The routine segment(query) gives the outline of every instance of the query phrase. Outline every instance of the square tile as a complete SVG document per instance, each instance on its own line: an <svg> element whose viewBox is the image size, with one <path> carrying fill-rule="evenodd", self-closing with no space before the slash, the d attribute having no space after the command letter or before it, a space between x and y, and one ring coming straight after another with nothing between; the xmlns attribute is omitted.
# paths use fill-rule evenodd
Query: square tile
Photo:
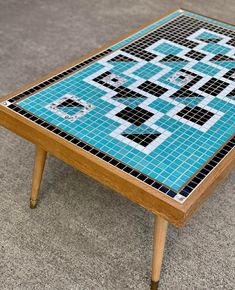
<svg viewBox="0 0 235 290"><path fill-rule="evenodd" d="M73 122L77 120L86 114L94 108L92 105L74 95L68 93L64 95L58 99L49 104L45 106L45 108L61 117L66 120Z"/></svg>

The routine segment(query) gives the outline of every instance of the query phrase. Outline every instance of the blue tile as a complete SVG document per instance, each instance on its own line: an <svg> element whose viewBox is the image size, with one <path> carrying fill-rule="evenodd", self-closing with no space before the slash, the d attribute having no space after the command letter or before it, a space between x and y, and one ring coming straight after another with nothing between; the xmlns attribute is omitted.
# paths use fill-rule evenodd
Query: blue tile
<svg viewBox="0 0 235 290"><path fill-rule="evenodd" d="M189 83L177 83L172 76L185 70L209 79L213 76L218 79L230 69L235 67L235 61L212 61L208 60L191 61L184 56L190 49L181 42L181 48L168 39L165 43L160 44L156 41L154 50L144 49L159 59L144 60L140 55L138 61L109 62L104 59L92 64L64 79L19 102L20 106L82 140L109 154L124 163L164 184L163 191L167 194L167 187L178 191L200 168L231 136L234 132L235 116L235 107L231 98L225 97L226 92L220 91L217 96L211 95L204 110L218 110L222 116L212 125L207 129L201 125L197 127L189 123L185 115L179 119L178 111L170 115L171 109L188 107L194 108L207 98L206 94L202 95L200 87L193 83L193 77ZM48 105L66 95L70 94L92 105L93 109L72 122L49 110ZM195 22L197 18L211 23L216 22L188 12L179 11L164 19L156 22L130 37L111 47L115 55L124 53L121 47L157 28L175 17L192 16ZM216 55L225 54L231 50L228 46L217 43L207 43L207 39L214 39L214 34L208 31L198 36L200 40L200 47L194 47L195 50L212 58ZM103 85L94 80L98 75L108 71L115 75L117 80L105 80ZM132 117L124 114L127 119L116 115L126 108L137 111ZM140 119L147 117L144 122L132 123L141 110L145 112ZM74 108L63 108L64 113L74 116L78 110ZM168 55L181 58L164 61L163 58ZM170 133L161 143L158 138L163 136L166 132ZM149 145L141 145L141 141L151 140ZM137 87L146 83L146 91ZM115 108L115 119L109 116ZM188 193L186 188L181 194L186 197ZM227 80L231 90L234 82ZM182 95L177 97L176 93L181 90ZM196 97L192 97L189 92L195 93ZM228 25L219 24L230 29ZM151 87L156 89L150 93ZM172 190L168 196L174 195ZM124 54L131 55L132 51ZM129 138L124 134L130 134Z"/></svg>

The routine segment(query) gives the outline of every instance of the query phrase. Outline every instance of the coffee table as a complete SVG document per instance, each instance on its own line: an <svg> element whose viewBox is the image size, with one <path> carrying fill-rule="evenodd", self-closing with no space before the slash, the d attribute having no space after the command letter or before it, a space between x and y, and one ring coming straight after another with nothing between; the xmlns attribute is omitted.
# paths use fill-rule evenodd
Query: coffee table
<svg viewBox="0 0 235 290"><path fill-rule="evenodd" d="M37 204L40 185L47 153L48 152L115 190L154 214L155 218L151 289L157 289L159 280L168 222L181 228L234 165L235 123L235 27L185 10L180 9L160 19L156 20L116 41L92 53L1 99L0 110L0 124L36 145L36 153L30 207L35 208Z"/></svg>

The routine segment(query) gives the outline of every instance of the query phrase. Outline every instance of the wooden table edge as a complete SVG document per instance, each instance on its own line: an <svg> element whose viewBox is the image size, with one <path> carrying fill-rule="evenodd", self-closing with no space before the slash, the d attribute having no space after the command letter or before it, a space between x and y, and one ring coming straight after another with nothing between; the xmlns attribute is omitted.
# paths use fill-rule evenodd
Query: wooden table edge
<svg viewBox="0 0 235 290"><path fill-rule="evenodd" d="M113 166L105 161L95 156L45 129L14 112L0 105L0 125L6 128L27 140L41 147L48 152L84 173L97 180L148 210L164 218L171 223L179 227L179 226L183 224L185 215L182 205L171 198L145 184L134 177Z"/></svg>
<svg viewBox="0 0 235 290"><path fill-rule="evenodd" d="M0 105L0 124L6 128L33 143L40 146L53 155L93 178L99 181L150 211L164 218L169 222L178 227L182 227L213 191L227 175L234 164L235 149L233 150L222 160L210 174L193 192L182 204L179 203L155 189L154 189L122 171L86 151L50 132L36 124Z"/></svg>
<svg viewBox="0 0 235 290"><path fill-rule="evenodd" d="M184 224L185 223L189 220L189 219L200 207L209 197L231 172L234 168L235 164L235 149L232 149L224 158L209 174L183 203L183 209L182 209L185 214Z"/></svg>

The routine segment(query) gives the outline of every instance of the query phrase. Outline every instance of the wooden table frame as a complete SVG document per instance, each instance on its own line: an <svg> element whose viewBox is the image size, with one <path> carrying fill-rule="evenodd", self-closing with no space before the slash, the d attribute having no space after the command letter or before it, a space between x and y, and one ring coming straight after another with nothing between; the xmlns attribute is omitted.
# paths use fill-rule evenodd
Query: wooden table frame
<svg viewBox="0 0 235 290"><path fill-rule="evenodd" d="M0 106L0 125L1 125L36 145L36 151L30 207L35 208L37 204L39 190L47 154L48 152L72 166L106 185L148 210L152 212L155 216L152 271L152 277L151 290L156 289L160 278L160 273L168 223L171 223L178 227L184 226L187 221L206 199L215 188L228 173L234 165L235 150L230 151L222 160L189 196L183 204L181 204L165 195L157 190L150 187L115 167L83 150L25 118L1 105ZM142 27L133 31L125 36L94 51L68 65L56 70L34 82L27 85L0 99L0 102L10 98L59 73L122 40L134 33L155 22L160 19L155 19Z"/></svg>

